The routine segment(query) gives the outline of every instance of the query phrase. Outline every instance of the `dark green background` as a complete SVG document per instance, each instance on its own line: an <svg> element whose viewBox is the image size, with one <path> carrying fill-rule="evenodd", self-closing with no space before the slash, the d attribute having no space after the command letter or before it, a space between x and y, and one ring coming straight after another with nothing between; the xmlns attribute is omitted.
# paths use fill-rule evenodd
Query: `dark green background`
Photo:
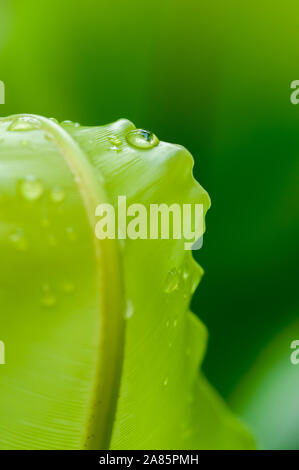
<svg viewBox="0 0 299 470"><path fill-rule="evenodd" d="M227 1L205 2L196 0L106 1L97 0L39 2L35 0L2 1L0 9L0 79L6 83L6 104L1 106L1 115L25 112L53 116L60 120L70 119L89 125L104 124L122 117L132 120L136 126L153 130L161 139L185 145L195 157L195 175L211 195L212 207L207 217L207 229L202 250L195 255L207 272L193 300L193 309L208 326L210 333L210 343L204 366L205 372L225 398L229 399L269 342L298 317L298 199L299 107L290 103L290 82L299 78L299 40L298 1ZM280 440L280 429L262 432L257 422L248 419L265 447L299 447L299 428L295 429L297 439ZM287 355L285 367L290 367L288 360L289 343L285 339L281 346L282 353ZM279 411L283 412L289 397L281 395ZM290 339L299 339L299 330L293 327ZM298 399L292 404L295 413L299 414L299 388ZM253 372L251 381L258 387L258 378ZM273 402L273 414L278 406ZM271 361L263 367L271 367Z"/></svg>

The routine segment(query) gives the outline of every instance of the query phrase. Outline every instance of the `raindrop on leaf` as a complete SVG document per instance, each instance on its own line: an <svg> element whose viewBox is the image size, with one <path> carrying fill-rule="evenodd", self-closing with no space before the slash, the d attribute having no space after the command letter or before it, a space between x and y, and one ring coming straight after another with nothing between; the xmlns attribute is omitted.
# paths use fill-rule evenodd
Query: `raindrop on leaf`
<svg viewBox="0 0 299 470"><path fill-rule="evenodd" d="M178 289L180 281L179 273L178 272L176 268L174 268L170 270L167 276L164 289L165 293L171 293L177 289Z"/></svg>
<svg viewBox="0 0 299 470"><path fill-rule="evenodd" d="M51 191L50 196L52 201L56 203L59 203L63 201L65 197L65 194L62 188L58 186L55 186Z"/></svg>
<svg viewBox="0 0 299 470"><path fill-rule="evenodd" d="M159 143L159 139L151 132L146 130L140 129L136 129L129 132L126 137L127 142L132 146L137 148L147 150L145 149L150 149L158 145Z"/></svg>
<svg viewBox="0 0 299 470"><path fill-rule="evenodd" d="M22 197L27 200L32 201L38 200L42 195L44 190L43 186L39 180L33 175L28 175L27 177L23 179L20 183L20 192Z"/></svg>

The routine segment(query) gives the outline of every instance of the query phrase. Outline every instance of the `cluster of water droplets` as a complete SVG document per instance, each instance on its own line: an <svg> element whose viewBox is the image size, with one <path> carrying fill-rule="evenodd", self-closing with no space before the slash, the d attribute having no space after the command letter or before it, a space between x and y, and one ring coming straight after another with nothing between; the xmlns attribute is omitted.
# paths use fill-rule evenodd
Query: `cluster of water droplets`
<svg viewBox="0 0 299 470"><path fill-rule="evenodd" d="M122 149L120 148L123 141L119 138L115 136L112 136L108 139L111 145L110 149L115 151L118 152Z"/></svg>
<svg viewBox="0 0 299 470"><path fill-rule="evenodd" d="M29 131L39 129L41 128L41 123L39 119L34 117L35 116L20 116L18 117L12 121L7 130L12 132Z"/></svg>
<svg viewBox="0 0 299 470"><path fill-rule="evenodd" d="M194 293L199 282L201 277L200 272L196 269L191 269L191 265L190 260L186 257L188 259L185 259L182 266L178 268L175 267L170 270L167 275L164 286L164 292L168 294L175 292L182 288L186 291L187 289L186 296Z"/></svg>
<svg viewBox="0 0 299 470"><path fill-rule="evenodd" d="M33 203L41 199L46 192L43 183L36 176L31 174L22 179L18 184L19 193L22 199L29 203ZM10 236L10 240L13 246L19 251L26 251L29 246L29 241L27 240L23 228L17 227ZM53 307L57 301L57 295L49 283L43 283L41 287L41 304L45 307ZM47 192L48 198L52 204L59 205L65 200L65 193L63 188L57 185ZM63 293L68 294L73 293L74 285L68 278L61 283L59 290ZM72 226L67 226L65 229L65 236L71 243L77 240L77 234L75 230ZM57 238L50 232L46 234L46 239L49 245L53 247L57 245ZM41 226L46 229L50 228L51 224L51 221L45 213L41 219Z"/></svg>
<svg viewBox="0 0 299 470"><path fill-rule="evenodd" d="M26 202L31 204L41 200L43 196L47 195L48 199L51 203L59 206L64 201L66 196L63 188L57 185L47 191L42 181L35 174L29 174L17 182L17 194ZM10 123L7 129L10 132L19 132L36 130L41 129L41 122L33 116L19 116ZM22 227L15 227L9 236L9 241L16 250L22 252L27 251L29 247L29 242ZM57 294L53 288L48 282L43 282L40 288L41 294L40 300L42 305L46 307L51 307L55 305L57 301ZM69 294L73 292L75 287L71 280L65 279L59 284L58 291L65 294ZM77 234L73 227L70 226L65 228L65 236L71 243L77 239ZM51 221L45 213L41 219L41 227L48 229L51 225ZM56 246L57 242L56 238L52 233L48 233L45 238L50 246ZM23 139L19 141L21 145L29 147L31 146L30 140ZM54 118L49 119L58 124ZM73 126L77 127L76 122Z"/></svg>
<svg viewBox="0 0 299 470"><path fill-rule="evenodd" d="M200 280L202 273L201 269L195 265L188 253L180 267L175 267L169 270L164 285L164 292L168 295L178 293L180 293L186 302L190 299L191 295L195 292L197 286ZM166 327L172 331L176 329L179 323L180 316L176 313L171 312L171 314L166 321ZM169 341L168 345L170 349L173 347L172 333L169 336ZM190 348L187 348L186 355L190 355Z"/></svg>
<svg viewBox="0 0 299 470"><path fill-rule="evenodd" d="M40 200L46 193L48 196L48 200L53 204L58 206L64 201L66 196L63 188L57 185L52 188L48 191L46 191L42 181L31 173L19 181L17 185L18 193L23 200L31 204ZM17 226L12 232L9 237L10 242L15 249L21 252L27 251L29 247L29 241L26 237L23 228ZM46 282L41 285L41 304L45 307L53 307L57 301L57 295L49 283ZM59 289L61 293L68 294L73 293L74 285L71 280L66 279L60 283ZM75 230L72 226L65 226L65 237L71 242L77 241L77 234ZM51 226L51 221L47 214L43 214L40 226L48 230ZM47 233L45 238L49 245L53 247L57 245L57 240L52 232Z"/></svg>
<svg viewBox="0 0 299 470"><path fill-rule="evenodd" d="M41 300L40 298L41 304L45 307L51 307L55 306L57 302L58 294L56 290L48 283L43 283L41 286ZM75 285L69 280L65 280L60 283L59 287L59 291L67 295L72 293L75 289Z"/></svg>

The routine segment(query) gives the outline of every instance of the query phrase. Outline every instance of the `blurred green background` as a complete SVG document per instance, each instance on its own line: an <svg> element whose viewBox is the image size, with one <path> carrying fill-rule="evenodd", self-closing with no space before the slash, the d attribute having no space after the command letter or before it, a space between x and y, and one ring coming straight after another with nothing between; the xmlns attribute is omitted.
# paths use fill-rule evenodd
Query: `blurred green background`
<svg viewBox="0 0 299 470"><path fill-rule="evenodd" d="M195 157L195 176L211 195L212 207L207 218L207 229L203 247L195 256L207 272L193 300L193 309L209 327L210 341L204 367L206 375L256 433L261 448L299 448L299 367L290 363L290 342L299 338L298 306L298 245L299 107L290 103L290 82L299 78L298 2L267 0L205 2L197 0L130 1L72 0L42 2L35 0L0 0L0 79L6 83L6 104L1 106L1 115L25 112L78 121L87 125L105 124L122 117L132 120L136 126L153 130L161 139L185 145Z"/></svg>

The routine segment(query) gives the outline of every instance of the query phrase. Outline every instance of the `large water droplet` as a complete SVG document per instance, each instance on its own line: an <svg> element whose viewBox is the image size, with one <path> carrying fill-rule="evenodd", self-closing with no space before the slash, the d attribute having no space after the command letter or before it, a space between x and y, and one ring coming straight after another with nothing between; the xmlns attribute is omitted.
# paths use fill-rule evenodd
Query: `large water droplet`
<svg viewBox="0 0 299 470"><path fill-rule="evenodd" d="M136 129L129 132L126 137L127 142L131 145L139 149L150 149L158 145L159 144L159 140L156 136L156 135L149 131L141 129Z"/></svg>
<svg viewBox="0 0 299 470"><path fill-rule="evenodd" d="M63 201L65 197L65 194L62 188L58 186L57 186L53 188L50 193L51 200L56 203L59 203Z"/></svg>
<svg viewBox="0 0 299 470"><path fill-rule="evenodd" d="M38 129L42 126L41 125L40 121L36 118L31 116L20 116L22 117L17 117L10 125L8 128L8 131L29 131Z"/></svg>
<svg viewBox="0 0 299 470"><path fill-rule="evenodd" d="M20 182L20 191L23 198L27 200L33 201L38 199L42 196L43 192L44 191L43 186L39 180L33 175L28 175L27 177Z"/></svg>
<svg viewBox="0 0 299 470"><path fill-rule="evenodd" d="M174 268L169 271L169 272L166 279L164 290L167 293L171 293L177 289L178 289L180 281L180 277L178 272L176 268Z"/></svg>
<svg viewBox="0 0 299 470"><path fill-rule="evenodd" d="M24 232L22 228L18 228L9 236L10 240L15 248L18 250L22 251L26 251L28 247L28 243L25 237Z"/></svg>
<svg viewBox="0 0 299 470"><path fill-rule="evenodd" d="M163 382L163 385L166 387L168 384L168 377L166 377Z"/></svg>

